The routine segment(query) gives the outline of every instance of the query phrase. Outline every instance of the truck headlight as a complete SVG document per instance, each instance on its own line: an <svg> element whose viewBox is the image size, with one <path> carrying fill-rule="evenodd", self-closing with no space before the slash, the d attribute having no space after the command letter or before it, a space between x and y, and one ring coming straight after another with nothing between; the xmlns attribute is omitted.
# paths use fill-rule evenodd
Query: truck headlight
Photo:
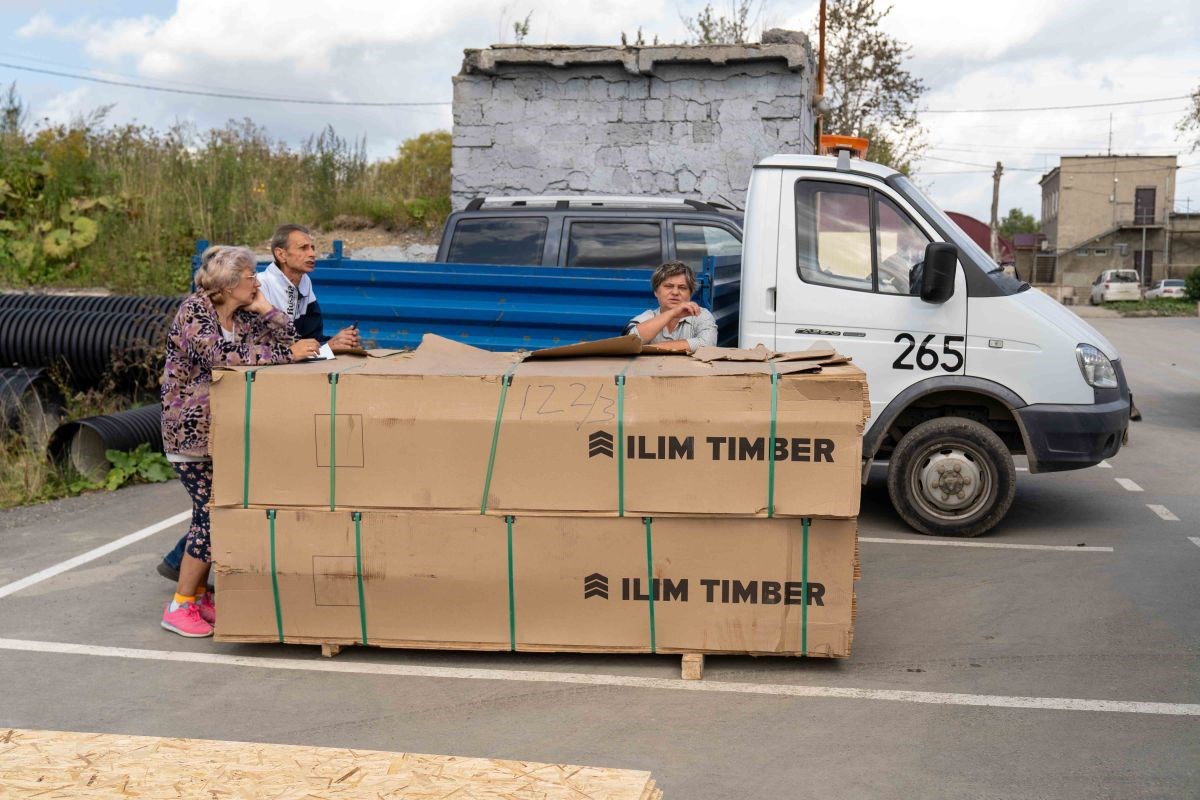
<svg viewBox="0 0 1200 800"><path fill-rule="evenodd" d="M1077 362L1086 383L1095 388L1117 388L1118 384L1115 371L1110 360L1097 348L1088 344L1079 344L1076 348Z"/></svg>

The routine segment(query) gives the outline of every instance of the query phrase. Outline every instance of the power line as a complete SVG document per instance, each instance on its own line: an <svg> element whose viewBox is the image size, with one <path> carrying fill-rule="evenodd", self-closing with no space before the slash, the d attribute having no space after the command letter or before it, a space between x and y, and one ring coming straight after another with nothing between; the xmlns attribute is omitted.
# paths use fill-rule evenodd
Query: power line
<svg viewBox="0 0 1200 800"><path fill-rule="evenodd" d="M986 113L1006 113L1051 111L1102 108L1165 102L1190 99L1191 95L1183 95L1172 97L1105 103L1053 106L1013 108L965 109L926 109L918 113L933 114Z"/></svg>
<svg viewBox="0 0 1200 800"><path fill-rule="evenodd" d="M279 97L180 89L137 83L110 80L89 76L0 62L0 66L12 69L74 79L115 86L167 93L262 102L285 103L312 105L366 107L414 107L447 106L452 104L448 101L410 102L345 101Z"/></svg>
<svg viewBox="0 0 1200 800"><path fill-rule="evenodd" d="M19 53L0 51L0 58L15 59L22 61L30 61L52 66L60 69L85 72L93 76L103 76L113 80L121 78L136 82L140 80L140 76L123 73L97 69L77 64L70 63ZM219 91L235 93L247 90L232 87L198 82L164 79L160 78L155 81L160 84L188 87L196 87L210 91Z"/></svg>

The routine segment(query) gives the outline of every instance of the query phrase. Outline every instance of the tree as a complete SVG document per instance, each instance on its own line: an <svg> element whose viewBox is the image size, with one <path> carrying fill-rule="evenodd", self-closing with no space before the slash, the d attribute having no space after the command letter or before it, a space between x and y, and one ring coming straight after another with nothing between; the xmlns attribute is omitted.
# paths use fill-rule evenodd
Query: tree
<svg viewBox="0 0 1200 800"><path fill-rule="evenodd" d="M826 43L826 99L831 108L824 116L823 130L828 133L867 137L870 141L867 158L907 173L924 148L924 132L917 119L917 103L925 87L923 82L904 69L903 63L911 48L883 31L879 25L892 8L876 9L875 0L830 0L827 10Z"/></svg>
<svg viewBox="0 0 1200 800"><path fill-rule="evenodd" d="M448 131L435 131L421 134L415 137L405 140L398 150L396 158L381 165L382 176L407 199L448 197L450 193L450 181L452 138Z"/></svg>
<svg viewBox="0 0 1200 800"><path fill-rule="evenodd" d="M1032 216L1025 213L1020 208L1012 208L1005 217L1000 220L999 227L999 233L1008 238L1018 233L1037 233L1040 229L1040 222Z"/></svg>
<svg viewBox="0 0 1200 800"><path fill-rule="evenodd" d="M751 16L758 4L760 13L763 0L731 0L729 16L716 13L710 3L695 17L681 17L690 35L689 43L698 44L742 44L748 41L750 31L758 15Z"/></svg>
<svg viewBox="0 0 1200 800"><path fill-rule="evenodd" d="M1191 151L1200 150L1200 86L1190 94L1191 105L1184 117L1176 125L1178 131L1187 136L1194 137L1191 143Z"/></svg>
<svg viewBox="0 0 1200 800"><path fill-rule="evenodd" d="M9 85L4 95L0 99L0 135L7 134L18 134L23 130L27 121L27 108L17 93L15 81Z"/></svg>

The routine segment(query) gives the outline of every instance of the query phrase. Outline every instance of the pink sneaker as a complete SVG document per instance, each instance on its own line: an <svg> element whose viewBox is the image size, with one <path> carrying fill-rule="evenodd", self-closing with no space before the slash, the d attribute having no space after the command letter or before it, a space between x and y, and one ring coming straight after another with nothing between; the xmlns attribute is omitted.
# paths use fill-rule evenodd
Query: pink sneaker
<svg viewBox="0 0 1200 800"><path fill-rule="evenodd" d="M213 626L215 626L216 615L214 594L211 592L205 592L202 596L198 597L196 603L199 608L199 613L203 620Z"/></svg>
<svg viewBox="0 0 1200 800"><path fill-rule="evenodd" d="M213 632L213 626L203 619L198 605L194 603L183 604L174 611L170 611L171 605L170 601L165 608L161 624L163 628L183 636L193 638L200 638L212 636Z"/></svg>

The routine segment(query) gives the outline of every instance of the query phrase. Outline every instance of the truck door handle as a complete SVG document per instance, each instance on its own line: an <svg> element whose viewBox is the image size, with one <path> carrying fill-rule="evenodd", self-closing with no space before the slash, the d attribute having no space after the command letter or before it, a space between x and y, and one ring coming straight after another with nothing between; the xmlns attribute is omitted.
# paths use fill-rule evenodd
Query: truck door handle
<svg viewBox="0 0 1200 800"><path fill-rule="evenodd" d="M841 336L849 338L865 338L867 333L859 331L843 331L810 327L795 329L794 333L802 335L837 336Z"/></svg>
<svg viewBox="0 0 1200 800"><path fill-rule="evenodd" d="M771 287L767 289L766 300L768 310L772 311L776 310L776 287Z"/></svg>

